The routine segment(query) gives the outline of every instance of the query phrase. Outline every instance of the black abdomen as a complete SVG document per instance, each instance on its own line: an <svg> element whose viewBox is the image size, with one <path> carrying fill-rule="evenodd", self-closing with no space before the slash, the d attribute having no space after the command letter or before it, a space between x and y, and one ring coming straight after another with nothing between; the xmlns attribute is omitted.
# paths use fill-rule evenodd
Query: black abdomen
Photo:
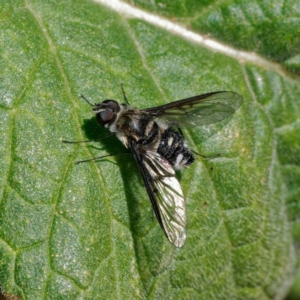
<svg viewBox="0 0 300 300"><path fill-rule="evenodd" d="M175 169L179 169L186 166L190 165L194 161L194 157L190 149L186 145L183 135L179 132L171 128L167 128L163 133L159 145L157 152L167 159Z"/></svg>

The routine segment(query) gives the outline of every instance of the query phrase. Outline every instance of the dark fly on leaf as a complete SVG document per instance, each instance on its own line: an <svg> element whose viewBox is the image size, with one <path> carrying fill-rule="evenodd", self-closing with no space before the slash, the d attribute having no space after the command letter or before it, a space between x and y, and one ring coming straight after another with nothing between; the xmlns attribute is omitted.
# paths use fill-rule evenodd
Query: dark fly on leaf
<svg viewBox="0 0 300 300"><path fill-rule="evenodd" d="M190 165L194 160L193 151L189 149L180 128L187 128L211 124L225 119L232 115L242 104L243 98L237 93L226 91L214 92L176 101L160 106L143 109L133 108L129 105L123 89L122 90L127 104L120 104L113 100L108 99L101 103L91 104L87 99L83 97L91 106L98 122L112 132L132 152L137 164L157 219L165 235L174 246L180 247L184 245L186 237L186 212L185 201L181 187L176 177L175 171ZM105 156L94 159L101 159Z"/></svg>

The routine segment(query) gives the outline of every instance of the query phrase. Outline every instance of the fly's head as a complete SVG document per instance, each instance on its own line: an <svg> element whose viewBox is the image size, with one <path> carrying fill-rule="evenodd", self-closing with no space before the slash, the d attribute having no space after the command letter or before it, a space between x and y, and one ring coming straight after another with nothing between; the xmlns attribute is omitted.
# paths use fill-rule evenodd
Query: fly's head
<svg viewBox="0 0 300 300"><path fill-rule="evenodd" d="M114 122L115 121L120 110L120 106L116 101L108 99L100 103L95 104L93 111L95 112L97 121L102 125L106 127L110 127Z"/></svg>

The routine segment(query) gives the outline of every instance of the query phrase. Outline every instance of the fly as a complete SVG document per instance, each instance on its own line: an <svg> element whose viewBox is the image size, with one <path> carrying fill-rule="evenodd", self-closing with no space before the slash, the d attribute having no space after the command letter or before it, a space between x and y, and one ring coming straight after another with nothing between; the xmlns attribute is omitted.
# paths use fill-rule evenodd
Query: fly
<svg viewBox="0 0 300 300"><path fill-rule="evenodd" d="M234 92L226 91L212 92L172 102L164 105L143 109L137 109L130 106L122 88L123 94L127 104L120 104L114 100L108 99L100 103L91 104L87 99L83 97L91 106L98 122L118 138L126 148L131 149L144 183L154 211L160 226L170 243L177 247L182 247L186 239L186 225L187 221L185 201L183 193L175 171L187 167L195 160L194 153L186 144L181 128L188 128L215 123L225 119L232 115L240 106L243 100L242 96Z"/></svg>

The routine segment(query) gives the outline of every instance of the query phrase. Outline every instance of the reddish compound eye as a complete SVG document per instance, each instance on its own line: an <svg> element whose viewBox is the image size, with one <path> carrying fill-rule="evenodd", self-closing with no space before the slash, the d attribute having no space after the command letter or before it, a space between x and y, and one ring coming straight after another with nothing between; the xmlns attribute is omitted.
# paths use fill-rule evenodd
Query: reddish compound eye
<svg viewBox="0 0 300 300"><path fill-rule="evenodd" d="M119 105L116 101L112 100L107 99L109 100L105 100L101 103L105 103L110 109L115 110L119 110Z"/></svg>
<svg viewBox="0 0 300 300"><path fill-rule="evenodd" d="M100 115L100 117L103 123L107 123L111 121L114 117L114 112L113 112L110 110L107 110L103 111L99 113Z"/></svg>
<svg viewBox="0 0 300 300"><path fill-rule="evenodd" d="M120 110L120 106L119 105L116 101L107 99L109 100L102 101L104 102L97 104L93 110L96 112L96 118L98 122L102 125L110 125L116 118L117 114Z"/></svg>

